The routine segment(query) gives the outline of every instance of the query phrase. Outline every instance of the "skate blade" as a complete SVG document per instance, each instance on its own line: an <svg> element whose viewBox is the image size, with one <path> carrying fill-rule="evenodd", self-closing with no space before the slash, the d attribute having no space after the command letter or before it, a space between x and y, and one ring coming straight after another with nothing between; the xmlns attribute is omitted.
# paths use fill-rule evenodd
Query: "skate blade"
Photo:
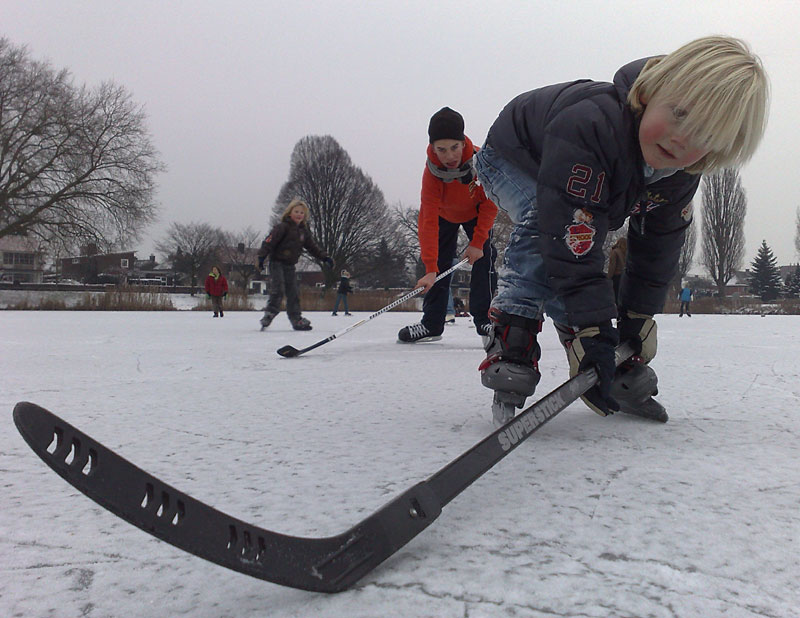
<svg viewBox="0 0 800 618"><path fill-rule="evenodd" d="M496 428L500 428L512 420L516 414L516 407L513 403L496 401L492 403L493 425Z"/></svg>
<svg viewBox="0 0 800 618"><path fill-rule="evenodd" d="M669 419L666 409L658 402L651 397L642 404L635 407L628 405L620 400L620 411L627 414L666 423Z"/></svg>
<svg viewBox="0 0 800 618"><path fill-rule="evenodd" d="M443 336L439 335L434 336L426 337L413 341L403 341L398 338L397 343L402 344L411 344L426 343L441 340Z"/></svg>

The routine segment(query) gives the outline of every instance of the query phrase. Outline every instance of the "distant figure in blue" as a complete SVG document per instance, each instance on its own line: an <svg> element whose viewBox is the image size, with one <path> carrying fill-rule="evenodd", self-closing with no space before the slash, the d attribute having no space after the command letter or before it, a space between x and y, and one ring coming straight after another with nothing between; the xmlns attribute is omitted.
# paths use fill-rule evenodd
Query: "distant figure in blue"
<svg viewBox="0 0 800 618"><path fill-rule="evenodd" d="M349 283L350 273L346 270L342 270L339 285L337 291L337 295L334 308L332 314L334 316L338 316L337 311L342 300L346 316L353 315L349 312L347 295L353 291Z"/></svg>
<svg viewBox="0 0 800 618"><path fill-rule="evenodd" d="M680 292L679 297L681 303L679 317L682 317L685 311L689 318L691 317L690 308L690 303L693 297L692 290L687 286L689 285L684 285Z"/></svg>

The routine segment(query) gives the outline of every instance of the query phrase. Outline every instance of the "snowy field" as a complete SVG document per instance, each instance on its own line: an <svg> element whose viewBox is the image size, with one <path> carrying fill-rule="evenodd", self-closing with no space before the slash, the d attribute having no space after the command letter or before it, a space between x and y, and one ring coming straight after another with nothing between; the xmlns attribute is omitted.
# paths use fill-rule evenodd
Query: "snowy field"
<svg viewBox="0 0 800 618"><path fill-rule="evenodd" d="M396 331L420 315L391 312L300 358L282 359L274 351L283 344L305 347L359 319L308 312L314 331L295 333L282 313L267 332L258 332L258 313L229 313L220 321L203 312L109 313L2 311L0 317L0 465L3 487L0 509L0 616L385 617L526 617L531 616L800 617L800 318L789 316L660 316L660 352L654 364L671 421L665 425L622 415L601 419L576 402L446 506L437 521L346 593L326 595L285 588L224 569L165 544L104 510L58 477L27 447L11 420L13 404L24 399L42 405L167 483L229 514L264 528L301 536L329 536L344 531L406 489L434 473L491 432L490 392L481 387L476 369L483 356L479 338L464 318L447 328L443 341L415 346L395 344ZM566 361L549 322L540 340L544 351L539 396L566 380Z"/></svg>

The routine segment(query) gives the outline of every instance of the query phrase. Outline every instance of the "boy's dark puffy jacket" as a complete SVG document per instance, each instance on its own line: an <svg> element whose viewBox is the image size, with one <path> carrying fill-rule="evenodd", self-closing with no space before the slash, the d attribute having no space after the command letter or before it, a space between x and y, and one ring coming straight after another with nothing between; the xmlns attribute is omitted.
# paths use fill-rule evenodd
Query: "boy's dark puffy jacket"
<svg viewBox="0 0 800 618"><path fill-rule="evenodd" d="M350 285L348 277L341 277L337 291L338 294L348 294L352 292L352 289Z"/></svg>
<svg viewBox="0 0 800 618"><path fill-rule="evenodd" d="M304 221L299 225L287 217L274 227L262 244L258 253L259 261L263 262L267 258L288 264L296 264L304 248L312 256L324 260L327 256L315 243L310 232L306 227Z"/></svg>
<svg viewBox="0 0 800 618"><path fill-rule="evenodd" d="M701 177L680 171L646 186L643 160L638 138L639 119L626 102L628 91L648 59L640 59L619 69L612 83L583 80L549 86L518 95L502 111L488 133L487 143L521 170L536 179L541 249L550 285L564 301L570 325L580 326L596 324L617 316L612 285L603 273L604 259L602 245L609 229L618 229L630 215L627 268L620 283L620 306L646 314L660 313L683 246L685 229L691 220L691 201Z"/></svg>

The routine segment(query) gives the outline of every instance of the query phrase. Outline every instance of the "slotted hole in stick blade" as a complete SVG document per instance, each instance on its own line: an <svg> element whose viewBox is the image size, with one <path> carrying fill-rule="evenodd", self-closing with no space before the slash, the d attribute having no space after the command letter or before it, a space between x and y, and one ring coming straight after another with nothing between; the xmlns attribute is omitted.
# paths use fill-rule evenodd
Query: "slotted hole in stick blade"
<svg viewBox="0 0 800 618"><path fill-rule="evenodd" d="M151 483L147 483L145 488L145 492L141 502L141 507L146 509L152 500L153 496L153 486Z"/></svg>
<svg viewBox="0 0 800 618"><path fill-rule="evenodd" d="M426 516L424 511L421 506L418 500L414 498L411 502L413 512L415 512L417 517L423 518Z"/></svg>
<svg viewBox="0 0 800 618"><path fill-rule="evenodd" d="M65 459L65 463L68 465L72 464L75 458L77 450L76 444L77 440L74 438L70 446L70 450Z"/></svg>
<svg viewBox="0 0 800 618"><path fill-rule="evenodd" d="M265 541L263 537L259 536L258 539L257 550L255 560L260 562L266 558L266 546Z"/></svg>
<svg viewBox="0 0 800 618"><path fill-rule="evenodd" d="M87 460L84 466L81 471L85 476L89 476L93 472L96 467L97 463L97 454L95 450L90 448L89 451Z"/></svg>
<svg viewBox="0 0 800 618"><path fill-rule="evenodd" d="M227 549L233 549L236 545L238 540L236 527L233 525L229 525L229 540L227 545Z"/></svg>
<svg viewBox="0 0 800 618"><path fill-rule="evenodd" d="M252 544L251 542L250 533L247 531L243 531L243 544L241 549L241 553L244 557L250 549Z"/></svg>
<svg viewBox="0 0 800 618"><path fill-rule="evenodd" d="M171 522L172 524L177 526L182 522L185 515L185 508L183 502L179 499L176 504L176 511Z"/></svg>
<svg viewBox="0 0 800 618"><path fill-rule="evenodd" d="M161 498L161 503L157 511L157 516L161 518L169 507L169 494L162 491Z"/></svg>
<svg viewBox="0 0 800 618"><path fill-rule="evenodd" d="M46 450L49 454L53 454L57 449L60 445L61 441L63 437L63 432L60 428L56 427L53 430L53 436L51 441Z"/></svg>

